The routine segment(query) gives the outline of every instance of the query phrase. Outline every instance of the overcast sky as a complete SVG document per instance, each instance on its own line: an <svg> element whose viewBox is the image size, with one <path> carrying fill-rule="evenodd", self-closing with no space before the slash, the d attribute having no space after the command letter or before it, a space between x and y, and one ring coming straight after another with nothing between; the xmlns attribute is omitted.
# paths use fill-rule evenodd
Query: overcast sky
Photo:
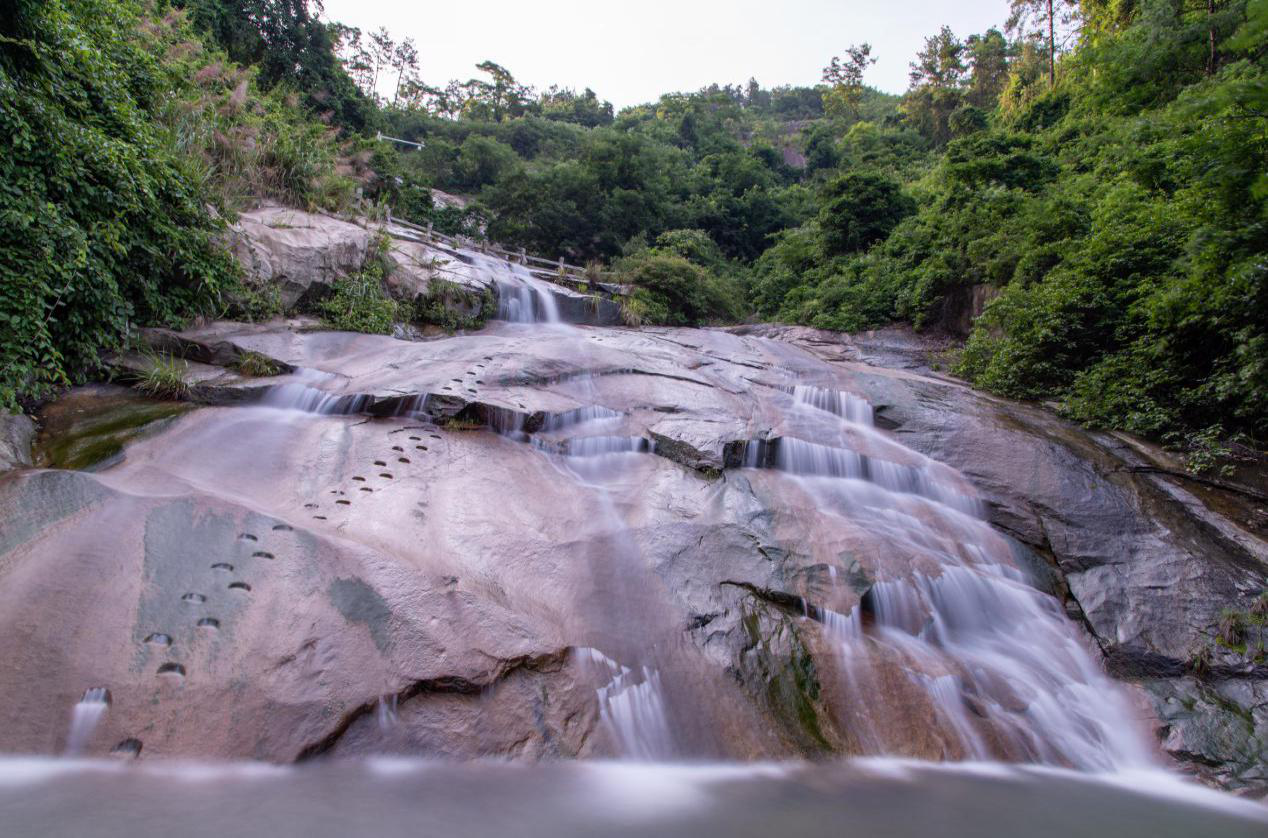
<svg viewBox="0 0 1268 838"><path fill-rule="evenodd" d="M430 85L475 76L474 65L488 58L508 68L520 81L541 89L553 84L580 90L588 86L619 108L656 100L662 92L695 90L710 83L743 83L752 75L766 88L781 84L810 85L818 82L824 65L852 43L870 42L879 61L868 73L866 83L897 94L906 89L908 65L926 37L946 23L961 37L1003 24L1007 0L761 0L645 0L619 3L584 0L452 0L441 3L412 0L325 0L325 18L370 31L384 25L396 38L413 37L419 48L422 77Z"/></svg>

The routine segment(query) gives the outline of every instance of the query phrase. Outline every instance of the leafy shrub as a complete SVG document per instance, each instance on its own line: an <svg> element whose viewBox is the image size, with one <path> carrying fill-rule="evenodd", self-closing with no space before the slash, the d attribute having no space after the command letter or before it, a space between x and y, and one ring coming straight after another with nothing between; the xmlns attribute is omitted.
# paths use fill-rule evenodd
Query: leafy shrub
<svg viewBox="0 0 1268 838"><path fill-rule="evenodd" d="M418 323L439 326L449 333L461 330L472 330L481 328L497 311L497 300L491 291L476 292L451 281L439 278L431 278L425 294L419 296L413 303L413 320Z"/></svg>
<svg viewBox="0 0 1268 838"><path fill-rule="evenodd" d="M358 272L335 280L331 295L318 303L318 309L327 323L334 329L375 334L391 334L398 317L398 304L384 290L383 283L387 273L385 255L389 240L381 232L372 244L362 269Z"/></svg>
<svg viewBox="0 0 1268 838"><path fill-rule="evenodd" d="M631 315L639 321L667 325L699 325L706 322L736 319L742 294L739 288L728 287L726 282L706 269L677 254L652 248L626 258L617 265L621 281L635 286L632 300L626 303Z"/></svg>
<svg viewBox="0 0 1268 838"><path fill-rule="evenodd" d="M152 118L179 83L152 52L140 6L127 0L53 0L7 5L0 48L0 294L0 405L12 408L19 399L37 399L97 368L104 351L121 346L135 324L177 324L188 314L212 309L223 290L234 282L235 266L216 240L222 224L207 210L207 196L190 172L178 138Z"/></svg>

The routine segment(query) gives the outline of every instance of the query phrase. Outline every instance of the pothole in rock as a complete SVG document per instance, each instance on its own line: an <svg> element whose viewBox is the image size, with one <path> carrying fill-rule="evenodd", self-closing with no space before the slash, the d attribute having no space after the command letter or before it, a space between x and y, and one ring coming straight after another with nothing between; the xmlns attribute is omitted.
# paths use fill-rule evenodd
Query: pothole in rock
<svg viewBox="0 0 1268 838"><path fill-rule="evenodd" d="M210 629L214 630L218 630L220 626L220 622L218 619L210 617L201 618L197 623L197 627Z"/></svg>
<svg viewBox="0 0 1268 838"><path fill-rule="evenodd" d="M147 644L162 646L170 646L172 642L172 638L168 635L163 633L151 633L143 640Z"/></svg>
<svg viewBox="0 0 1268 838"><path fill-rule="evenodd" d="M240 581L230 582L228 586L228 590L237 590L245 592L251 592L251 587L248 583Z"/></svg>
<svg viewBox="0 0 1268 838"><path fill-rule="evenodd" d="M235 569L232 564L221 562L211 564L211 569L219 571L231 572Z"/></svg>
<svg viewBox="0 0 1268 838"><path fill-rule="evenodd" d="M115 745L112 749L111 753L119 756L136 758L140 754L143 746L141 740L134 738L127 738Z"/></svg>
<svg viewBox="0 0 1268 838"><path fill-rule="evenodd" d="M173 662L167 662L160 665L156 673L161 676L166 675L181 679L185 678L186 672L185 667L181 664Z"/></svg>
<svg viewBox="0 0 1268 838"><path fill-rule="evenodd" d="M181 598L183 602L194 604L206 603L206 596L198 593L186 593Z"/></svg>
<svg viewBox="0 0 1268 838"><path fill-rule="evenodd" d="M252 553L252 558L258 558L271 560L275 558L274 554L270 552L264 551L256 551Z"/></svg>

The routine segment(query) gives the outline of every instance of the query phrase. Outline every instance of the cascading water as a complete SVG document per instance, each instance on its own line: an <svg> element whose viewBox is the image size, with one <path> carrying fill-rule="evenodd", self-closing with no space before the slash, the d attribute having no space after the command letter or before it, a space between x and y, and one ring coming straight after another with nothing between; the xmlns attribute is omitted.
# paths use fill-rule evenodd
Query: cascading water
<svg viewBox="0 0 1268 838"><path fill-rule="evenodd" d="M361 394L338 394L322 389L317 385L328 385L338 380L338 376L312 369L300 368L295 370L289 381L269 387L259 403L265 406L324 415L350 415L359 413L365 409L371 401L371 397Z"/></svg>
<svg viewBox="0 0 1268 838"><path fill-rule="evenodd" d="M524 266L482 256L477 256L478 262L493 276L498 287L498 319L516 323L533 323L556 324L562 322L556 298L548 283L539 280Z"/></svg>
<svg viewBox="0 0 1268 838"><path fill-rule="evenodd" d="M839 647L848 726L861 753L902 753L911 734L910 721L918 718L935 730L945 759L1002 758L1099 770L1146 765L1151 762L1120 690L1101 672L1054 598L1031 587L1014 561L1013 547L979 518L980 502L940 468L889 440L884 443L890 455L906 454L910 462L898 463L843 447L851 439L875 444L871 409L854 396L822 387L796 387L789 413L808 410L835 417L822 434L825 444L789 437L750 443L744 463L784 471L827 511L869 531L894 557L877 556L876 576L847 615L825 609L820 619Z"/></svg>
<svg viewBox="0 0 1268 838"><path fill-rule="evenodd" d="M109 690L103 687L87 689L78 703L74 704L65 751L67 756L76 756L83 753L97 727L108 711L111 699Z"/></svg>
<svg viewBox="0 0 1268 838"><path fill-rule="evenodd" d="M597 404L598 395L591 375L574 376L561 386L582 406L548 414L542 421L538 436L524 433L522 415L494 413L489 424L499 434L528 443L549 456L562 473L585 488L593 498L610 532L604 549L591 559L591 572L596 578L595 586L615 601L605 606L595 603L603 614L601 632L623 638L621 656L641 659L623 664L597 648L583 647L579 649L586 666L598 683L596 693L601 720L621 758L660 761L681 756L668 719L667 702L658 668L651 662L653 641L647 614L635 614L635 620L623 622L616 616L616 600L638 599L631 589L642 569L641 555L614 501L610 487L627 469L630 459L653 450L648 438L604 433L620 426L626 415ZM551 316L529 322L559 323L551 292L525 284L504 319L521 321L515 316L529 310L525 288L553 302L541 308ZM591 349L582 332L566 324L560 334L569 339L571 357L584 357ZM640 635L648 635L645 646L640 643Z"/></svg>

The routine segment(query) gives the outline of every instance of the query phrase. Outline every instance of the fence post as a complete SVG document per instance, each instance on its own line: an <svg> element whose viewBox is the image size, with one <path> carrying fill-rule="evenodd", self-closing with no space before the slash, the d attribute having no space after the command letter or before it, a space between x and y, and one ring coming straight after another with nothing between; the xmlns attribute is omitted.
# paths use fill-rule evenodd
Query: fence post
<svg viewBox="0 0 1268 838"><path fill-rule="evenodd" d="M520 263L522 265L528 265L528 260L526 250L527 248L521 247L519 251Z"/></svg>
<svg viewBox="0 0 1268 838"><path fill-rule="evenodd" d="M433 223L430 219L427 224L426 234L429 241L433 235Z"/></svg>

